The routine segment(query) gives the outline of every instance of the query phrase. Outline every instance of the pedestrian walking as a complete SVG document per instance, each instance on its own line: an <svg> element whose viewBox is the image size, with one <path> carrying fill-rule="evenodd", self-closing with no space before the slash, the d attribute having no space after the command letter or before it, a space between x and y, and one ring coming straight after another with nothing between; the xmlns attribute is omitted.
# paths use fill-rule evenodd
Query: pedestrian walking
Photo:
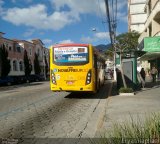
<svg viewBox="0 0 160 144"><path fill-rule="evenodd" d="M142 82L141 81L142 84L143 89L145 85L145 80L146 74L144 70L144 68L141 68L140 74L141 76L141 80Z"/></svg>
<svg viewBox="0 0 160 144"><path fill-rule="evenodd" d="M144 69L144 68L141 68L140 75L141 73L141 76L145 82L145 80L146 75Z"/></svg>
<svg viewBox="0 0 160 144"><path fill-rule="evenodd" d="M151 72L152 77L152 81L155 82L156 80L156 76L158 72L158 70L154 67L152 67Z"/></svg>
<svg viewBox="0 0 160 144"><path fill-rule="evenodd" d="M111 68L109 71L111 79L113 79L113 72Z"/></svg>

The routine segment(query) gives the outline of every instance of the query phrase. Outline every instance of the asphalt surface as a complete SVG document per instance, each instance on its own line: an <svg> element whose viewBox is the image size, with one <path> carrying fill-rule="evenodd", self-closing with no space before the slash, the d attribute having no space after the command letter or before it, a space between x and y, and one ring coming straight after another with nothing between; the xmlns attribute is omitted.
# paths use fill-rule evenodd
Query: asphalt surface
<svg viewBox="0 0 160 144"><path fill-rule="evenodd" d="M58 92L54 93L50 91L49 82L39 82L22 85L13 86L7 87L1 87L0 92L0 138L15 139L15 138L24 140L25 138L26 143L38 143L49 143L43 140L51 140L52 142L56 139L66 143L65 139L67 138L67 142L71 138L74 140L78 140L85 138L93 138L98 128L101 124L103 120L105 103L107 98L111 91L111 83L107 83L101 88L99 93L94 95L93 94L79 93Z"/></svg>
<svg viewBox="0 0 160 144"><path fill-rule="evenodd" d="M28 142L34 144L37 143L53 143L53 137L56 144L57 143L76 143L80 143L81 139L83 144L88 142L87 138L100 138L111 129L114 122L123 123L127 120L134 119L136 120L137 116L143 119L148 115L154 112L160 112L160 82L152 83L149 79L145 88L139 91L137 91L135 95L131 96L121 96L117 94L116 85L113 81L107 80L105 86L101 88L100 93L93 95L84 94L80 93L71 94L66 92L58 93L54 93L50 91L48 83L35 83L23 86L13 86L6 88L0 88L0 137L12 139L13 138L27 138Z"/></svg>

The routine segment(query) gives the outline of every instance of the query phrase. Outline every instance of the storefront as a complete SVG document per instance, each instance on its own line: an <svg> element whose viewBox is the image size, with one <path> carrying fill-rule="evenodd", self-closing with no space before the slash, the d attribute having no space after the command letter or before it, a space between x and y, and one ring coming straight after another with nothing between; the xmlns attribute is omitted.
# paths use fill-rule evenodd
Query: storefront
<svg viewBox="0 0 160 144"><path fill-rule="evenodd" d="M155 36L157 37L148 37L144 38L144 46L143 51L147 52L143 56L141 56L139 60L142 61L148 61L148 62L150 65L150 70L154 65L157 68L159 73L160 73L160 36Z"/></svg>

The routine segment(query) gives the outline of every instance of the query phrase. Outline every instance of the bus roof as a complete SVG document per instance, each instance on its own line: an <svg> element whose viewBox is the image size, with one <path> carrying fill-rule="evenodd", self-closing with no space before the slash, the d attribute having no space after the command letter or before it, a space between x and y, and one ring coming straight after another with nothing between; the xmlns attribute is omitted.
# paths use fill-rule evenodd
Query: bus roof
<svg viewBox="0 0 160 144"><path fill-rule="evenodd" d="M88 44L83 44L73 43L69 43L67 44L58 44L51 46L54 47L66 47L75 46L88 47L90 45Z"/></svg>

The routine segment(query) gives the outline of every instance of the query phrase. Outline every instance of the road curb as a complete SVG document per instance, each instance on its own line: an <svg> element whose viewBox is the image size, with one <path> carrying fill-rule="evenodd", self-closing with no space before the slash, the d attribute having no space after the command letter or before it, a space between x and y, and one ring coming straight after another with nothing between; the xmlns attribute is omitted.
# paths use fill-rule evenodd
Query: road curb
<svg viewBox="0 0 160 144"><path fill-rule="evenodd" d="M83 117L75 127L74 130L70 133L68 135L69 138L81 138L83 133L84 133L84 129L87 127L88 123L89 120L91 115L92 115L93 111L93 110L97 104L97 101L95 101L86 112L84 116Z"/></svg>
<svg viewBox="0 0 160 144"><path fill-rule="evenodd" d="M108 97L108 98L104 100L105 99L101 99L96 109L92 114L89 120L87 127L84 131L81 137L82 138L94 138L96 136L96 132L103 127L103 125L105 114L106 108L106 104L108 104L110 98L109 97L111 94L111 92L113 84L112 82L109 88Z"/></svg>
<svg viewBox="0 0 160 144"><path fill-rule="evenodd" d="M105 109L104 106L105 108L106 99L105 101L103 100L104 101L101 100L99 104L97 109L95 111L91 116L86 129L85 130L82 135L81 138L89 138L87 137L92 138L94 137L98 127L102 126L105 112L104 113Z"/></svg>
<svg viewBox="0 0 160 144"><path fill-rule="evenodd" d="M136 94L134 93L119 93L119 96L134 96Z"/></svg>

